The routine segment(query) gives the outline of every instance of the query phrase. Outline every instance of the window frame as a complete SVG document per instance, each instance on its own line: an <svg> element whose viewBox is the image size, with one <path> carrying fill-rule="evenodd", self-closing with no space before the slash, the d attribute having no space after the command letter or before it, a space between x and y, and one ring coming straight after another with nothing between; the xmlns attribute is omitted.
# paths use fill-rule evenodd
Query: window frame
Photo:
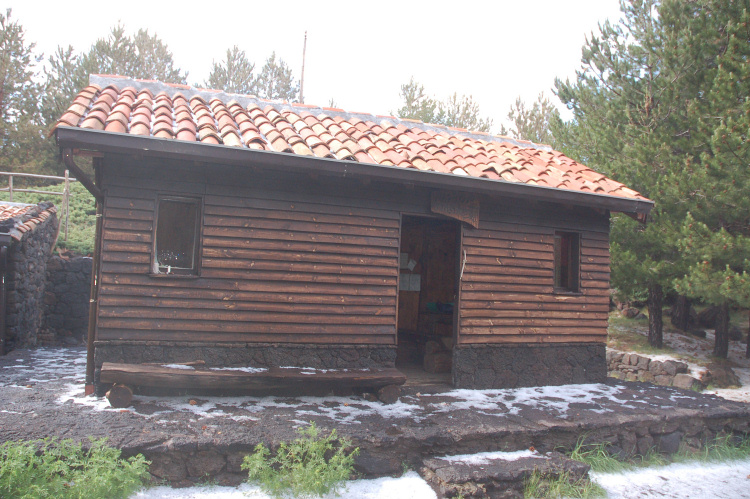
<svg viewBox="0 0 750 499"><path fill-rule="evenodd" d="M582 294L581 281L581 247L582 237L580 232L559 230L554 231L553 252L553 288L555 293L568 294ZM557 277L562 273L563 266L568 267L568 286L559 285L561 278ZM560 253L560 260L562 260L563 252L566 248L567 246L568 262L565 264L558 260L558 253ZM570 282L573 277L574 282Z"/></svg>
<svg viewBox="0 0 750 499"><path fill-rule="evenodd" d="M149 275L157 277L184 278L196 278L200 276L201 268L202 242L203 211L203 199L200 197L195 197L163 194L157 196L156 202L154 222L152 230L152 253L150 265L151 270ZM195 205L197 210L195 221L193 247L193 267L189 269L171 269L171 272L166 272L159 266L157 258L157 243L159 222L162 203L165 201L188 203Z"/></svg>

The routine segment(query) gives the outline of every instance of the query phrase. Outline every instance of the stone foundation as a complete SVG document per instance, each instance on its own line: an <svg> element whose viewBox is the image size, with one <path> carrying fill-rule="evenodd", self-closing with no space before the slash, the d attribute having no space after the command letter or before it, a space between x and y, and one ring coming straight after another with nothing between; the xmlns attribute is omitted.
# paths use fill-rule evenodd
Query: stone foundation
<svg viewBox="0 0 750 499"><path fill-rule="evenodd" d="M605 359L605 345L601 343L585 343L580 344L512 345L484 345L456 346L453 350L453 384L459 388L485 389L604 382L607 374L607 367Z"/></svg>
<svg viewBox="0 0 750 499"><path fill-rule="evenodd" d="M385 346L339 345L301 345L254 343L237 343L215 344L180 342L115 342L95 342L95 366L101 366L103 362L146 363L183 363L204 360L206 367L239 366L266 367L307 367L320 369L369 368L394 367L396 354L395 347Z"/></svg>

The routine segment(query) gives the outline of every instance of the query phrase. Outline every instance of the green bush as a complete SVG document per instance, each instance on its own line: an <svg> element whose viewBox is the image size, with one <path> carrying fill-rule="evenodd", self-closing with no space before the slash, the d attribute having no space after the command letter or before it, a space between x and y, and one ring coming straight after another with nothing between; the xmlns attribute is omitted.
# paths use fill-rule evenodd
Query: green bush
<svg viewBox="0 0 750 499"><path fill-rule="evenodd" d="M46 439L26 442L6 442L0 446L0 497L14 499L74 498L78 499L115 498L126 498L142 487L148 476L148 461L141 455L125 459L120 458L120 450L106 446L106 439L90 439L90 449L84 449L82 444L67 440Z"/></svg>
<svg viewBox="0 0 750 499"><path fill-rule="evenodd" d="M300 437L289 443L282 442L274 457L263 444L258 444L253 454L244 457L242 469L249 471L249 481L257 481L265 492L275 497L282 497L286 494L301 498L319 497L332 492L338 494L339 489L353 472L354 458L359 452L359 448L346 452L352 443L347 439L338 439L335 429L326 437L320 437L318 428L312 423L308 428L299 430Z"/></svg>

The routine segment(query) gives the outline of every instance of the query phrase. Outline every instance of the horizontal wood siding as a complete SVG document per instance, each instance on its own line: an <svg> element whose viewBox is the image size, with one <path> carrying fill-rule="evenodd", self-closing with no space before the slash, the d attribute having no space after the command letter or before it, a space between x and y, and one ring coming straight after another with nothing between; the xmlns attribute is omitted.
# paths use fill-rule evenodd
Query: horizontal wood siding
<svg viewBox="0 0 750 499"><path fill-rule="evenodd" d="M219 342L226 341L395 345L396 321L400 210L406 206L373 198L391 195L375 189L369 198L356 189L345 189L335 185L315 189L315 181L305 177L295 182L257 179L230 169L231 175L206 175L197 168L179 170L163 165L151 168L115 165L104 170L107 193L103 235L101 284L97 339L102 340L162 340ZM199 278L149 276L156 201L159 194L195 196L203 199L201 269ZM426 200L409 201L424 204Z"/></svg>
<svg viewBox="0 0 750 499"><path fill-rule="evenodd" d="M606 338L609 296L609 250L607 217L589 213L561 214L559 210L528 209L524 214L503 205L492 210L483 207L483 216L478 229L464 226L463 243L466 259L461 285L458 341L462 344L516 343L604 342ZM554 275L553 238L556 230L575 231L581 234L581 290L580 294L562 293L553 289Z"/></svg>

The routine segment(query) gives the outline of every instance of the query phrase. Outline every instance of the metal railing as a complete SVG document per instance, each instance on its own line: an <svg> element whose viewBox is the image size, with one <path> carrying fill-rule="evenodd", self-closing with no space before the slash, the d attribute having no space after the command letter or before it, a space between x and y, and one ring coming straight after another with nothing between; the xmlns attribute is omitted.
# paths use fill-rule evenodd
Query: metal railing
<svg viewBox="0 0 750 499"><path fill-rule="evenodd" d="M54 195L59 195L63 196L62 205L62 209L64 213L65 228L64 233L64 240L67 241L68 234L69 216L70 183L78 180L69 176L69 171L65 170L64 177L35 174L20 173L4 172L0 172L0 175L8 177L8 187L4 188L0 188L0 192L9 192L9 201L13 203L13 192L19 192L34 193ZM31 189L23 189L13 188L13 177L20 177L62 181L63 192L53 191L46 191Z"/></svg>

